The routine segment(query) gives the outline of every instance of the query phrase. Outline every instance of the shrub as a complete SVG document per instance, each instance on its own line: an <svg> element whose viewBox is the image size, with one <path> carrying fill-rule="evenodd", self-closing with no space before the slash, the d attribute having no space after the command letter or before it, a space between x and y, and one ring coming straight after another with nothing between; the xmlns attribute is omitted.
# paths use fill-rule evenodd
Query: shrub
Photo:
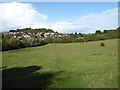
<svg viewBox="0 0 120 90"><path fill-rule="evenodd" d="M106 45L104 43L100 43L100 44L102 47Z"/></svg>
<svg viewBox="0 0 120 90"><path fill-rule="evenodd" d="M3 37L2 44L2 48L3 52L5 50L10 50L19 48L19 43L17 39L9 36L4 38Z"/></svg>

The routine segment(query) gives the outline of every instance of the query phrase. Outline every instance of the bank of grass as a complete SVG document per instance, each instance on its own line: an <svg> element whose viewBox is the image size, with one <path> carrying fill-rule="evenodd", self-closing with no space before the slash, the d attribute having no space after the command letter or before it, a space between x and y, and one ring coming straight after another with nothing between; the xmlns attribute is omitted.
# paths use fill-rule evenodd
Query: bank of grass
<svg viewBox="0 0 120 90"><path fill-rule="evenodd" d="M23 49L8 51L6 51L2 53L3 62L3 88L6 87L13 87L36 88L34 87L43 88L117 88L118 86L118 40L116 39L112 39L110 40L101 41L87 42L81 43L53 44L49 44L44 46L27 48ZM100 44L102 42L106 45L103 47L101 47Z"/></svg>

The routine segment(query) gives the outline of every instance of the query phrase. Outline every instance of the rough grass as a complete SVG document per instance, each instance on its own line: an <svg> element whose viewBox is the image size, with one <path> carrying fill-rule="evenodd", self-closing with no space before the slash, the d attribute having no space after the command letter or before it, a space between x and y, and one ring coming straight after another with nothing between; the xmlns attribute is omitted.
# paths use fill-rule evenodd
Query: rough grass
<svg viewBox="0 0 120 90"><path fill-rule="evenodd" d="M21 87L26 88L74 88L117 88L118 86L118 41L119 40L116 39L112 40L98 41L92 42L78 43L58 44L49 44L44 46L28 48L24 49L14 50L10 51L6 51L2 53L3 72L3 88L7 88L12 87L17 88ZM104 42L105 46L101 47L100 43Z"/></svg>

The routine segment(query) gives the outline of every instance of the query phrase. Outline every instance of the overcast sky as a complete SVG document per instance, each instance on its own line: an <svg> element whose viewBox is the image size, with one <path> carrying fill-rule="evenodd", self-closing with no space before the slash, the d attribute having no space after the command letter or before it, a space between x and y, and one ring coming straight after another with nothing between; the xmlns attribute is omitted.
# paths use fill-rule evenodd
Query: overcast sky
<svg viewBox="0 0 120 90"><path fill-rule="evenodd" d="M0 24L1 22L0 30L3 31L8 31L12 29L23 28L48 28L52 29L61 33L71 33L75 32L86 33L94 33L96 30L101 29L101 30L108 29L114 29L118 27L118 3L116 2L73 2L49 2L30 2L24 3L12 2L10 3L1 3L0 6Z"/></svg>

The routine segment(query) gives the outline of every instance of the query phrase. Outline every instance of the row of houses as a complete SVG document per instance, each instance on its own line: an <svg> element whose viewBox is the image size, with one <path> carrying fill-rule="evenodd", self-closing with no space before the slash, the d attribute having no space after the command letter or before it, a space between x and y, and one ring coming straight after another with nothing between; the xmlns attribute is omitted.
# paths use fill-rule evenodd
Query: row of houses
<svg viewBox="0 0 120 90"><path fill-rule="evenodd" d="M32 33L28 32L30 33L22 32L2 32L2 34L4 37L10 35L11 35L15 38L38 38L43 40L49 38L53 38L58 39L68 37L70 36L67 34L59 34L48 32L45 33L41 32L36 33Z"/></svg>

